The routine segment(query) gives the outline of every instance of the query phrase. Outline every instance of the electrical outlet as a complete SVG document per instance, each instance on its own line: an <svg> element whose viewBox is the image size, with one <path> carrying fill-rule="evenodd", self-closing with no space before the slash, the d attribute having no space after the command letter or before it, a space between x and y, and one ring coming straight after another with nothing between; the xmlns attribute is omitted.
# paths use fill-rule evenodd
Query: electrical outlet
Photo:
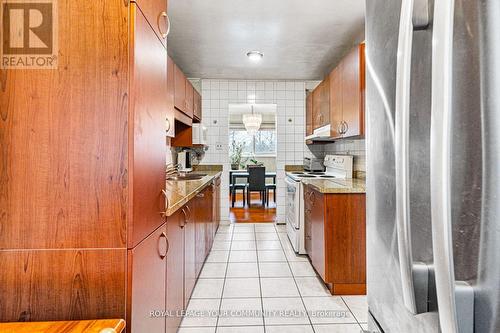
<svg viewBox="0 0 500 333"><path fill-rule="evenodd" d="M222 143L218 142L217 144L216 142L216 150L221 151L223 150L223 146Z"/></svg>

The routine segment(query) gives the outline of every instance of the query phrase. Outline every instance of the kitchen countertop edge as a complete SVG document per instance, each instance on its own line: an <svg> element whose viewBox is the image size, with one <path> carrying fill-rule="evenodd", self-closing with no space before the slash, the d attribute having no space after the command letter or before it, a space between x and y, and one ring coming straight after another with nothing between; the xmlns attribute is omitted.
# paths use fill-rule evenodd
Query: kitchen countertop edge
<svg viewBox="0 0 500 333"><path fill-rule="evenodd" d="M302 183L306 185L310 186L321 193L326 194L366 194L366 181L363 179L337 179L333 180L327 179L301 179Z"/></svg>

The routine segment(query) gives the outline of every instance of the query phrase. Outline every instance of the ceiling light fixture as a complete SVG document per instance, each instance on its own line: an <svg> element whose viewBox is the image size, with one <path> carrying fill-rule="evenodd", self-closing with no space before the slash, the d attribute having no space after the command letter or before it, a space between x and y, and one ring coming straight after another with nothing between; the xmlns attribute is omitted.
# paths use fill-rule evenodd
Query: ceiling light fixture
<svg viewBox="0 0 500 333"><path fill-rule="evenodd" d="M242 118L245 127L248 133L248 134L252 136L256 134L260 128L262 123L262 115L260 114L255 114L253 104L251 107L251 114L244 114Z"/></svg>
<svg viewBox="0 0 500 333"><path fill-rule="evenodd" d="M246 54L249 59L253 62L258 62L263 58L264 54L262 52L258 51L251 51Z"/></svg>

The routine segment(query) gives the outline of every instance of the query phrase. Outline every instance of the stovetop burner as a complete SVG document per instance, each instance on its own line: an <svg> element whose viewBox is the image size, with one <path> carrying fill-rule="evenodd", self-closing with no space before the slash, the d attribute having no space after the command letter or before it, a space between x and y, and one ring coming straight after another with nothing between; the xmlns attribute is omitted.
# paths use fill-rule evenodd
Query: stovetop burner
<svg viewBox="0 0 500 333"><path fill-rule="evenodd" d="M292 172L292 174L297 175L303 175L304 173L305 172L300 172L296 171L298 172Z"/></svg>
<svg viewBox="0 0 500 333"><path fill-rule="evenodd" d="M309 175L325 175L325 172L308 172Z"/></svg>
<svg viewBox="0 0 500 333"><path fill-rule="evenodd" d="M299 178L315 178L317 177L313 175L301 174L303 175L298 175Z"/></svg>
<svg viewBox="0 0 500 333"><path fill-rule="evenodd" d="M337 178L334 176L324 175L320 175L322 176L319 176L319 178L326 178L330 179L333 178Z"/></svg>

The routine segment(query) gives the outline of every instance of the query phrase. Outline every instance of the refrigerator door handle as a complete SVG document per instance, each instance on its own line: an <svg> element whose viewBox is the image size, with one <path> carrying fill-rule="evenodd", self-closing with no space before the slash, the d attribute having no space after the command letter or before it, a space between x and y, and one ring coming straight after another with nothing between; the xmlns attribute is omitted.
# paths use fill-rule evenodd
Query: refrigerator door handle
<svg viewBox="0 0 500 333"><path fill-rule="evenodd" d="M455 280L454 265L451 208L451 148L452 92L453 44L454 14L454 0L435 1L434 14L432 64L432 99L431 132L431 195L432 233L434 264L437 298L440 322L442 332L465 333L472 333L474 329L474 292L471 286L465 282Z"/></svg>
<svg viewBox="0 0 500 333"><path fill-rule="evenodd" d="M410 116L410 96L413 32L417 29L424 29L429 25L428 8L428 0L403 0L401 10L398 41L396 91L395 134L395 158L396 188L396 221L398 248L403 300L405 307L413 314L428 312L428 283L429 269L426 264L414 262L412 253L409 196L409 138Z"/></svg>

